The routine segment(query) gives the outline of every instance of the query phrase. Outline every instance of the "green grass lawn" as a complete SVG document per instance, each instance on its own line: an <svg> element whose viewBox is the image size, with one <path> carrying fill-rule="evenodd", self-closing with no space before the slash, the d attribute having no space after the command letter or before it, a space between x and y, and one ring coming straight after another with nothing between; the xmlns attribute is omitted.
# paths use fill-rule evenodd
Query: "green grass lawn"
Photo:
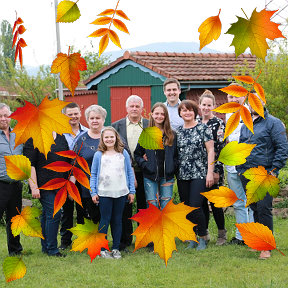
<svg viewBox="0 0 288 288"><path fill-rule="evenodd" d="M177 239L176 242L178 251L174 251L166 267L164 261L156 254L151 253L145 247L133 253L123 253L123 258L118 260L95 258L92 263L86 252L67 252L67 258L59 258L49 257L41 253L40 239L21 235L21 241L25 251L23 260L27 268L27 273L23 278L6 284L2 268L0 275L0 287L23 287L27 288L40 287L59 287L63 288L72 287L153 287L159 288L164 287L213 287L262 288L267 287L284 288L288 287L288 258L282 255L277 251L273 251L270 260L258 260L259 252L249 252L247 247L228 245L221 247L215 246L217 233L214 220L212 220L209 228L212 238L206 251L185 250L186 244ZM277 246L284 254L288 255L288 219L274 219L274 235L276 239ZM0 225L0 258L1 266L7 254L6 237L5 228ZM235 234L234 217L227 215L226 220L229 240Z"/></svg>

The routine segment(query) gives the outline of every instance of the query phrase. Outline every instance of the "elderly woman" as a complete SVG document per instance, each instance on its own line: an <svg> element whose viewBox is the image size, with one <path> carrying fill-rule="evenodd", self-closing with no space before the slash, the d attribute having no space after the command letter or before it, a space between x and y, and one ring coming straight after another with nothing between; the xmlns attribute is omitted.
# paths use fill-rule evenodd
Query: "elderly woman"
<svg viewBox="0 0 288 288"><path fill-rule="evenodd" d="M206 226L206 221L203 209L204 196L199 193L206 192L206 188L210 188L214 183L213 173L215 165L211 164L214 160L214 144L212 132L206 124L199 123L196 119L198 112L198 106L196 102L189 100L183 100L179 106L178 109L179 116L184 120L184 125L176 130L177 138L178 162L178 170L177 181L180 199L183 202L187 205L193 207L200 207L190 213L189 213L187 218L196 225L196 230L199 237L199 244L196 249L198 250L202 250L206 248L205 236L207 235ZM192 248L196 246L196 242L191 241L189 247Z"/></svg>
<svg viewBox="0 0 288 288"><path fill-rule="evenodd" d="M87 162L90 169L91 169L94 154L97 151L100 140L101 132L102 128L103 128L107 113L105 109L98 105L90 105L85 111L85 117L89 127L89 130L80 136L76 143L74 147L75 152L78 153L79 151L79 156L83 157ZM79 184L81 191L82 200L83 208L88 211L89 215L95 224L100 221L100 213L99 209L97 205L93 203L89 190L85 187ZM86 176L89 178L89 175Z"/></svg>

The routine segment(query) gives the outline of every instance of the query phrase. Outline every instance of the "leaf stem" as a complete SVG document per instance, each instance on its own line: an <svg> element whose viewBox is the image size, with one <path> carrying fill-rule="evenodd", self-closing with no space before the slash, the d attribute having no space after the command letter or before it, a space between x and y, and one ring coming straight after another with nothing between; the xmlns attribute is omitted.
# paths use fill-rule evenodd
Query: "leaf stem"
<svg viewBox="0 0 288 288"><path fill-rule="evenodd" d="M220 15L221 9L220 7L219 11L218 16Z"/></svg>
<svg viewBox="0 0 288 288"><path fill-rule="evenodd" d="M280 249L274 248L279 252L284 256L286 255L281 251L279 250Z"/></svg>
<svg viewBox="0 0 288 288"><path fill-rule="evenodd" d="M16 209L20 216L20 214L21 214L18 209L18 207L16 207Z"/></svg>
<svg viewBox="0 0 288 288"><path fill-rule="evenodd" d="M261 69L257 77L254 82L255 84L257 81L257 80L260 75L262 71L262 69Z"/></svg>
<svg viewBox="0 0 288 288"><path fill-rule="evenodd" d="M116 11L119 3L121 1L119 0L118 0L116 6L115 10L114 8L114 14L113 12L112 18L110 22L108 30L109 29L110 30L111 25L115 16Z"/></svg>
<svg viewBox="0 0 288 288"><path fill-rule="evenodd" d="M246 17L247 19L248 21L249 19L246 14L244 10L243 9L242 7L241 9Z"/></svg>

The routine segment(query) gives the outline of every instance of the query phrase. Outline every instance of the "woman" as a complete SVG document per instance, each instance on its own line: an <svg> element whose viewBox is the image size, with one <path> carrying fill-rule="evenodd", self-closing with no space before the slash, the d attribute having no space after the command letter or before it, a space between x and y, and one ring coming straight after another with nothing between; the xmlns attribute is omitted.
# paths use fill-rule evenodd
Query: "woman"
<svg viewBox="0 0 288 288"><path fill-rule="evenodd" d="M201 250L206 249L206 245L205 236L207 235L206 226L206 221L202 206L205 197L200 194L202 192L206 192L206 188L210 188L214 183L213 171L215 166L210 164L214 161L214 144L212 132L207 125L200 123L195 119L198 114L198 105L194 101L188 100L183 100L179 106L178 109L179 116L184 120L184 125L176 130L177 138L178 162L178 170L177 181L180 200L190 207L200 207L188 214L188 219L192 222L196 224L197 233L200 238L197 250ZM193 248L196 246L196 242L191 241L189 247Z"/></svg>
<svg viewBox="0 0 288 288"><path fill-rule="evenodd" d="M224 135L225 125L223 121L217 117L213 115L212 111L215 107L216 104L214 94L209 90L205 90L205 92L200 96L199 101L199 106L202 116L198 118L199 123L206 124L211 130L213 135L214 145L215 159L218 159L221 151L225 147ZM226 235L224 213L222 208L215 207L213 203L210 203L215 221L218 229L218 237L216 245L221 245L225 244L227 239ZM214 175L214 183L210 190L217 189L223 185L224 175L224 170L222 162L216 162L213 175ZM209 211L208 200L206 199L203 206L204 211L206 219L207 236L207 240L209 240L209 234L208 230L209 220Z"/></svg>
<svg viewBox="0 0 288 288"><path fill-rule="evenodd" d="M143 170L145 194L147 203L150 203L157 207L163 209L172 198L173 191L174 175L176 170L177 160L176 135L171 128L167 107L163 103L157 102L152 108L149 121L149 127L155 126L159 128L163 135L164 150L151 150L143 148L138 144L134 153L135 159L139 167Z"/></svg>
<svg viewBox="0 0 288 288"><path fill-rule="evenodd" d="M29 158L31 165L31 178L29 179L29 183L32 193L32 197L40 200L42 206L41 225L44 239L41 239L42 252L50 256L65 257L65 255L60 253L58 249L57 237L61 215L61 209L53 217L54 209L54 203L55 197L59 189L55 190L39 190L40 187L49 181L55 178L63 178L68 179L69 175L68 172L56 172L42 167L56 161L63 161L70 162L70 159L59 156L54 152L70 150L64 135L59 135L53 132L53 137L55 141L55 144L51 145L51 149L47 156L47 160L44 155L45 154L40 153L38 149L34 147L32 137L26 143L23 150L23 155Z"/></svg>
<svg viewBox="0 0 288 288"><path fill-rule="evenodd" d="M106 118L107 112L105 109L98 105L90 105L85 111L85 117L89 127L88 131L81 135L74 146L74 150L82 157L86 160L90 170L91 169L93 157L98 148L100 141L101 132ZM81 190L82 200L83 207L88 211L90 217L94 223L98 223L100 219L100 214L99 207L92 201L89 189L79 184ZM88 178L88 180L90 175L86 174Z"/></svg>

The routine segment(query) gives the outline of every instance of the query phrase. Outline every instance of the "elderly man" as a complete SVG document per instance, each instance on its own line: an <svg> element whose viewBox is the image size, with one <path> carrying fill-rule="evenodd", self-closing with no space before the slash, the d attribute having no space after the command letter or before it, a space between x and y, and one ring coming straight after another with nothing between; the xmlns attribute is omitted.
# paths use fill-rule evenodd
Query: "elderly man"
<svg viewBox="0 0 288 288"><path fill-rule="evenodd" d="M240 175L243 187L245 189L249 180L242 175L245 171L253 167L263 166L267 171L269 173L274 176L278 176L279 170L285 166L288 156L288 146L285 126L279 119L270 115L264 105L263 101L261 101L264 108L264 119L250 106L253 123L254 135L244 124L241 129L239 143L257 144L247 158L245 163L237 167L237 170ZM268 192L264 198L264 199L250 205L254 213L255 222L261 223L269 228L273 233L272 197ZM271 257L271 251L261 251L260 255L260 259L265 259ZM258 95L253 91L256 96Z"/></svg>
<svg viewBox="0 0 288 288"><path fill-rule="evenodd" d="M10 124L10 119L9 117L11 113L9 106L3 103L0 103L0 217L1 219L5 210L6 214L6 227L8 250L10 256L17 255L21 255L22 247L20 243L20 236L14 237L11 231L11 221L12 217L18 215L18 210L20 213L22 206L22 184L20 181L16 181L10 178L7 174L5 161L4 156L18 155L22 154L23 149L23 145L18 145L15 149L15 139L16 135L11 131Z"/></svg>
<svg viewBox="0 0 288 288"><path fill-rule="evenodd" d="M87 131L88 129L80 124L81 112L79 105L76 103L72 102L64 107L63 112L66 116L70 117L69 123L71 126L72 130L75 135L67 133L64 134L68 144L70 150L73 150L75 144L81 135ZM63 250L70 246L72 242L71 238L73 234L68 229L72 228L73 226L74 201L68 197L67 198L65 204L63 205L61 221L61 227L60 231L61 237L61 244L59 248ZM84 224L84 217L86 214L84 210L80 205L76 203L77 219L77 224ZM78 184L78 188L81 194L81 190Z"/></svg>
<svg viewBox="0 0 288 288"><path fill-rule="evenodd" d="M142 118L141 114L143 109L143 101L138 95L132 95L127 98L126 104L127 116L111 124L117 130L125 144L125 149L129 152L132 157L133 165L135 173L137 184L136 193L137 205L137 209L146 209L146 203L144 186L143 177L143 173L137 165L134 159L134 151L137 145L138 140L143 128L148 127L148 120L143 118ZM128 219L132 217L132 205L127 202L124 210L122 224L122 236L120 246L120 250L125 250L126 247L131 245L132 241L132 236L133 230L132 223L130 219Z"/></svg>
<svg viewBox="0 0 288 288"><path fill-rule="evenodd" d="M183 126L184 122L182 118L179 116L178 111L178 107L181 102L179 98L179 96L181 93L180 84L178 80L172 78L168 78L164 81L163 86L163 90L165 95L167 99L167 101L163 103L167 106L167 108L168 112L171 126L173 130L176 130L178 127Z"/></svg>

